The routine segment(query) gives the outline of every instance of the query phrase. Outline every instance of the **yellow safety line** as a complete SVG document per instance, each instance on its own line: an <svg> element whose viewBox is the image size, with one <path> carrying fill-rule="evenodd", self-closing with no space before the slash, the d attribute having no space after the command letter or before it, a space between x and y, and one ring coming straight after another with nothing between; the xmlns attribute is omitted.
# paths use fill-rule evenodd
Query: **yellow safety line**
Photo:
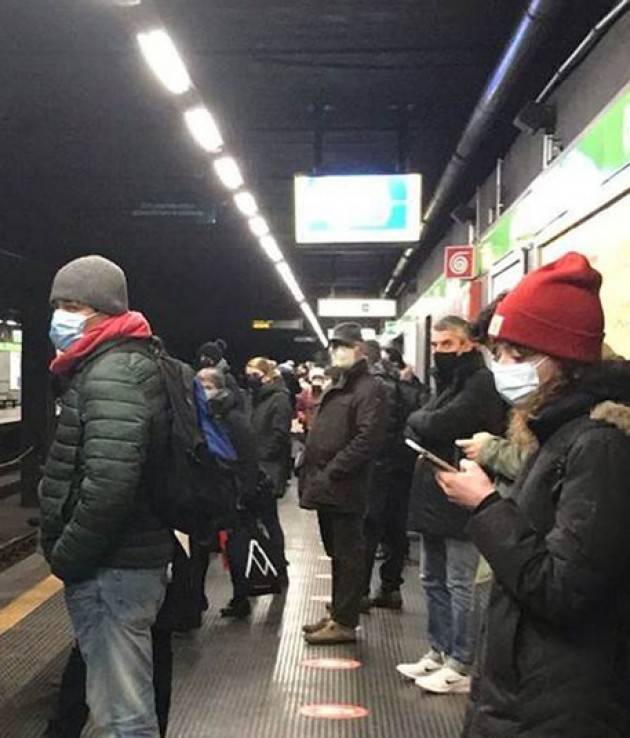
<svg viewBox="0 0 630 738"><path fill-rule="evenodd" d="M0 610L0 636L20 622L63 588L63 583L52 574L35 586L18 597L5 607Z"/></svg>

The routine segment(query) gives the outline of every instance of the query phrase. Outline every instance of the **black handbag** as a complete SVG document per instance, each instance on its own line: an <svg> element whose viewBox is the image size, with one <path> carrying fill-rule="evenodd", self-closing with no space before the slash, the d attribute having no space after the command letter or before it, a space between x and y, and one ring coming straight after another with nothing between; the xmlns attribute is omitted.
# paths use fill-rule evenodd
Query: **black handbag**
<svg viewBox="0 0 630 738"><path fill-rule="evenodd" d="M249 595L253 597L281 593L281 588L278 576L278 571L272 560L269 538L257 524L251 526L245 575L249 589Z"/></svg>

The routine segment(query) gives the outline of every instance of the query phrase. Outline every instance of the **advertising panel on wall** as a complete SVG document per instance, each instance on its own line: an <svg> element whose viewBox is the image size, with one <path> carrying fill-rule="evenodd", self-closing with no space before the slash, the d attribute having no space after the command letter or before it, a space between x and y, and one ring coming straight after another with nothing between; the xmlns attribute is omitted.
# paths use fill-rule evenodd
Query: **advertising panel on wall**
<svg viewBox="0 0 630 738"><path fill-rule="evenodd" d="M312 176L296 175L294 183L296 244L389 243L415 242L419 238L421 226L421 197L422 177L418 174L398 174L394 175L362 175Z"/></svg>
<svg viewBox="0 0 630 738"><path fill-rule="evenodd" d="M594 267L602 273L603 279L601 294L606 320L606 342L617 352L630 359L630 194L558 238L541 247L540 252L541 264L548 264L569 251L575 251L582 253L590 259Z"/></svg>

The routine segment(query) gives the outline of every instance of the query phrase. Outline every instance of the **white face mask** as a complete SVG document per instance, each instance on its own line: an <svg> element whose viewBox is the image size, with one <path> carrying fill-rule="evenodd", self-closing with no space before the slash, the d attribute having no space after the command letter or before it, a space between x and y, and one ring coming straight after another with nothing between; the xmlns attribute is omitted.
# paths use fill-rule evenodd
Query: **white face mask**
<svg viewBox="0 0 630 738"><path fill-rule="evenodd" d="M348 369L353 366L356 362L355 350L350 347L342 345L331 348L331 359L333 366L334 366L344 369Z"/></svg>
<svg viewBox="0 0 630 738"><path fill-rule="evenodd" d="M494 361L491 366L497 391L509 404L516 405L523 404L540 386L541 382L537 369L547 360L547 356L534 363L528 361L505 364Z"/></svg>

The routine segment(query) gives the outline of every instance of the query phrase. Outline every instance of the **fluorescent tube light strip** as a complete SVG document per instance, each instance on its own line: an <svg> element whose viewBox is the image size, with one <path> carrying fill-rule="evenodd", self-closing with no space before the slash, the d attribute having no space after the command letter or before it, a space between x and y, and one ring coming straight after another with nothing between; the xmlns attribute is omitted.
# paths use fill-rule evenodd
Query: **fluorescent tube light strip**
<svg viewBox="0 0 630 738"><path fill-rule="evenodd" d="M187 69L168 33L162 29L155 29L151 31L138 33L136 37L145 60L155 75L166 88L172 93L178 95L188 91L192 85Z"/></svg>
<svg viewBox="0 0 630 738"><path fill-rule="evenodd" d="M214 168L217 175L223 184L230 190L236 190L244 185L244 181L237 163L231 156L224 156L214 161Z"/></svg>
<svg viewBox="0 0 630 738"><path fill-rule="evenodd" d="M184 117L189 130L191 134L196 141L205 151L213 153L219 151L223 145L223 140L215 121L209 111L204 106L199 106L188 110L184 113Z"/></svg>
<svg viewBox="0 0 630 738"><path fill-rule="evenodd" d="M247 217L254 217L258 212L258 207L254 196L248 191L238 192L234 197L234 202L241 213Z"/></svg>
<svg viewBox="0 0 630 738"><path fill-rule="evenodd" d="M266 235L261 237L259 240L260 244L264 251L271 261L275 263L283 261L284 257L274 237L270 235Z"/></svg>
<svg viewBox="0 0 630 738"><path fill-rule="evenodd" d="M248 221L251 232L256 236L260 238L269 234L269 228L267 223L265 219L260 216L257 216L252 218Z"/></svg>
<svg viewBox="0 0 630 738"><path fill-rule="evenodd" d="M288 264L283 261L276 264L276 268L295 299L298 303L302 303L306 299Z"/></svg>

